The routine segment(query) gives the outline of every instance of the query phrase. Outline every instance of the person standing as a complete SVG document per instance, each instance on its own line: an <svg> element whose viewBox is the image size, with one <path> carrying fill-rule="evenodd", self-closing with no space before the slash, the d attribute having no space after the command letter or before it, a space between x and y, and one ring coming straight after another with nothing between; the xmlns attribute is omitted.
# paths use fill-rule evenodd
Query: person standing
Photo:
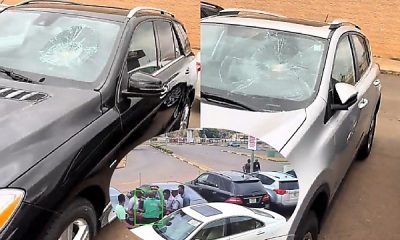
<svg viewBox="0 0 400 240"><path fill-rule="evenodd" d="M175 211L181 208L182 208L183 204L183 200L178 191L178 189L175 189L171 191L172 195L174 198L173 202L172 203L172 211Z"/></svg>
<svg viewBox="0 0 400 240"><path fill-rule="evenodd" d="M256 172L260 171L260 164L258 160L257 158L253 164L253 171Z"/></svg>
<svg viewBox="0 0 400 240"><path fill-rule="evenodd" d="M151 223L158 221L162 215L162 207L160 199L156 198L156 191L152 191L148 193L148 197L144 201L144 205L143 222L148 224Z"/></svg>
<svg viewBox="0 0 400 240"><path fill-rule="evenodd" d="M133 227L130 223L127 222L127 215L124 205L125 207L125 203L126 199L124 194L120 194L119 196L118 194L118 203L115 208L115 212L118 219L120 221L124 223L126 227L130 228L134 228Z"/></svg>
<svg viewBox="0 0 400 240"><path fill-rule="evenodd" d="M163 192L165 201L165 213L166 215L170 214L173 210L172 208L172 204L175 199L171 194L171 191L169 189L165 189Z"/></svg>
<svg viewBox="0 0 400 240"><path fill-rule="evenodd" d="M185 189L184 185L179 185L178 188L178 192L181 197L182 197L183 201L183 207L191 206L190 205L190 197L186 194L185 193Z"/></svg>
<svg viewBox="0 0 400 240"><path fill-rule="evenodd" d="M244 172L246 173L250 173L251 164L251 160L249 159L248 158L247 162L243 167Z"/></svg>

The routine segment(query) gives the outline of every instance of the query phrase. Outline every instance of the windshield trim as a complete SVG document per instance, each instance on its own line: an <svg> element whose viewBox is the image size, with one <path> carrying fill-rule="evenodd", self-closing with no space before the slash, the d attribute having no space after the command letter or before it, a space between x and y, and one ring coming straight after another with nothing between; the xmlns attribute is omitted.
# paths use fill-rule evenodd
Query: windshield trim
<svg viewBox="0 0 400 240"><path fill-rule="evenodd" d="M326 65L326 61L330 45L330 38L325 38L318 36L291 31L288 31L279 29L264 27L255 26L243 25L232 23L207 22L206 22L201 22L201 26L204 25L226 25L240 27L250 28L275 31L303 36L320 40L324 47L324 50L322 54L320 65L319 67L313 94L308 98L298 103L303 106L290 110L297 110L307 108L311 103L315 101L315 100L319 94L323 75L325 71ZM270 112L270 110L254 110L257 112ZM219 104L215 103L207 102L208 104L221 106ZM206 87L210 89L216 89L210 87L204 86L200 87ZM278 99L281 101L286 101L288 100L282 99ZM268 98L267 96L259 96L264 98ZM271 99L277 99L275 98L269 98ZM223 91L225 90L217 89ZM284 109L280 111L285 111ZM244 110L247 111L249 110Z"/></svg>

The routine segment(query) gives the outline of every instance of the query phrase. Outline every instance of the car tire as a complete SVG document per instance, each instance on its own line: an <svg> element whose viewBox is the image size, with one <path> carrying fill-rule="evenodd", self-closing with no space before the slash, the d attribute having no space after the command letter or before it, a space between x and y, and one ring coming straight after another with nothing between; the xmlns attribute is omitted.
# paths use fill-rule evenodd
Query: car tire
<svg viewBox="0 0 400 240"><path fill-rule="evenodd" d="M75 240L74 236L78 239L93 240L97 232L97 220L96 213L92 204L87 200L83 198L78 198L69 205L60 211L59 210L59 215L51 220L45 231L42 235L40 239L43 240L66 239L70 239ZM68 233L73 234L71 238L67 238ZM76 236L79 233L86 237L80 237Z"/></svg>
<svg viewBox="0 0 400 240"><path fill-rule="evenodd" d="M175 130L179 130L188 128L189 124L191 108L191 104L189 99L187 99L182 109L182 113L181 117L174 125L173 129Z"/></svg>
<svg viewBox="0 0 400 240"><path fill-rule="evenodd" d="M317 240L318 238L318 220L316 215L314 211L310 211L307 216L301 224L296 232L295 236L295 240Z"/></svg>
<svg viewBox="0 0 400 240"><path fill-rule="evenodd" d="M359 151L357 155L357 159L359 160L363 160L367 158L370 154L372 147L374 139L376 124L376 119L377 117L376 112L372 120L371 121L368 133L359 149Z"/></svg>

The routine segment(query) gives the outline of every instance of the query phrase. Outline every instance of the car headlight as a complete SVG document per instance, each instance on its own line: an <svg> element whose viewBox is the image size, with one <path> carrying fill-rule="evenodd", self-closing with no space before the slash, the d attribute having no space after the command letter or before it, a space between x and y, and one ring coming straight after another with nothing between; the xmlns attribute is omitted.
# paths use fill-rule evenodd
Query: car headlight
<svg viewBox="0 0 400 240"><path fill-rule="evenodd" d="M21 204L24 197L24 191L17 189L0 189L0 231L2 231L14 214Z"/></svg>

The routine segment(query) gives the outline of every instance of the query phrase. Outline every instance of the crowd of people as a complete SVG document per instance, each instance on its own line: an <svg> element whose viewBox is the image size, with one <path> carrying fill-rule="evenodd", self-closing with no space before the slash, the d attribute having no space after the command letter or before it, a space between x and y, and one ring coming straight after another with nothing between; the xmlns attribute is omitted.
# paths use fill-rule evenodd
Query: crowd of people
<svg viewBox="0 0 400 240"><path fill-rule="evenodd" d="M159 221L162 217L171 213L179 209L190 205L190 198L185 193L185 185L180 185L175 189L161 189L157 186L151 186L149 190L137 189L128 194L128 201L127 208L125 201L127 200L124 194L120 194L118 197L118 205L114 208L118 219L125 224L128 228L132 228L136 224L147 224Z"/></svg>

